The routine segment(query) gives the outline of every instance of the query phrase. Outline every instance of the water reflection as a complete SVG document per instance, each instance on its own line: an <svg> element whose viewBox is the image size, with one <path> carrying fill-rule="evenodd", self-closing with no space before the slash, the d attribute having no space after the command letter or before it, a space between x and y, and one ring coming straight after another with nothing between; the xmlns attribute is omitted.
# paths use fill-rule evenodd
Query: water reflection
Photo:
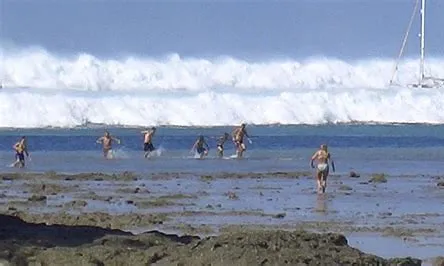
<svg viewBox="0 0 444 266"><path fill-rule="evenodd" d="M318 212L326 214L328 209L328 203L327 205L328 199L327 194L325 193L323 194L318 194L317 197L316 201L316 205L315 209L317 213Z"/></svg>

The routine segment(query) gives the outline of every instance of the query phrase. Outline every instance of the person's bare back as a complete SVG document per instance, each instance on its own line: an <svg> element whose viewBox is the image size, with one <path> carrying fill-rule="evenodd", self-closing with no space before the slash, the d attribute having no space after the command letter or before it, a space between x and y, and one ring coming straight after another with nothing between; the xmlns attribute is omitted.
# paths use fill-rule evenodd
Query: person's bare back
<svg viewBox="0 0 444 266"><path fill-rule="evenodd" d="M330 154L328 151L327 145L323 144L324 145L321 145L320 149L314 153L311 159L311 168L315 168L314 164L313 164L315 160L317 161L317 165L316 176L317 180L318 192L320 192L324 193L327 185L327 178L329 174L329 164L331 160L331 162L333 173L335 170L335 166Z"/></svg>
<svg viewBox="0 0 444 266"><path fill-rule="evenodd" d="M243 128L237 128L236 130L235 128L234 135L233 133L235 141L241 141L239 142L243 141L244 136L244 132Z"/></svg>

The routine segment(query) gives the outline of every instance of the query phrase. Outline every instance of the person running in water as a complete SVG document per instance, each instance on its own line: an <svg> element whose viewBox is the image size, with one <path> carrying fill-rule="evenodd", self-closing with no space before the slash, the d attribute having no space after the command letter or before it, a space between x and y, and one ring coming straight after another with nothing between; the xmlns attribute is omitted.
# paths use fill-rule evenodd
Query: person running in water
<svg viewBox="0 0 444 266"><path fill-rule="evenodd" d="M202 135L200 135L194 144L191 150L192 153L194 150L200 155L200 159L201 159L208 154L209 150L209 146Z"/></svg>
<svg viewBox="0 0 444 266"><path fill-rule="evenodd" d="M247 137L250 143L251 143L251 139L250 141L249 136L245 128L247 124L243 123L242 122L241 126L235 129L234 130L232 134L233 138L233 142L235 143L236 148L236 152L237 158L242 158L243 154L243 153L246 149L246 146L243 140L245 135Z"/></svg>
<svg viewBox="0 0 444 266"><path fill-rule="evenodd" d="M121 141L113 136L112 137L108 131L105 131L105 135L101 137L96 140L97 143L101 143L103 146L103 154L106 159L111 159L112 157L112 142L115 141L119 144L121 143Z"/></svg>
<svg viewBox="0 0 444 266"><path fill-rule="evenodd" d="M152 143L152 139L156 131L156 127L152 127L151 130L149 130L141 131L142 134L144 134L144 157L147 158L150 154L152 152L156 149L155 148Z"/></svg>
<svg viewBox="0 0 444 266"><path fill-rule="evenodd" d="M16 160L13 165L13 167L17 167L18 166L21 168L25 167L25 154L27 158L28 156L29 158L29 153L28 153L26 137L24 135L13 147L16 153L15 156Z"/></svg>
<svg viewBox="0 0 444 266"><path fill-rule="evenodd" d="M317 183L317 187L318 193L325 193L326 188L327 184L327 178L329 174L329 163L331 163L332 169L334 173L335 171L335 165L331 155L328 151L327 145L323 144L322 143L319 150L314 153L311 159L311 163L310 164L312 168L315 168L314 163L315 160L317 160L317 168L316 173Z"/></svg>
<svg viewBox="0 0 444 266"><path fill-rule="evenodd" d="M217 143L217 156L220 158L224 157L223 156L224 148L224 144L228 139L230 137L229 133L224 133L224 135L218 138Z"/></svg>

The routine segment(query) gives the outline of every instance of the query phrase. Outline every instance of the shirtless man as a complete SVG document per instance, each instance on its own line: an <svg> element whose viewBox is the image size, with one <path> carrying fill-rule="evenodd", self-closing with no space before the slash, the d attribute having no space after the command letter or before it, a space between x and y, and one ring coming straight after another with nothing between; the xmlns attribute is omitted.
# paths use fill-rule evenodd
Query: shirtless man
<svg viewBox="0 0 444 266"><path fill-rule="evenodd" d="M243 141L244 136L246 136L247 137L249 142L251 143L251 141L249 138L249 136L245 128L247 124L243 123L242 122L241 126L235 129L232 134L233 138L233 142L234 142L236 146L236 150L237 158L242 158L243 154L243 153L246 149L246 147Z"/></svg>
<svg viewBox="0 0 444 266"><path fill-rule="evenodd" d="M217 144L217 155L219 158L223 157L224 145L224 144L229 137L230 136L229 133L224 133L224 135L219 138L218 137Z"/></svg>
<svg viewBox="0 0 444 266"><path fill-rule="evenodd" d="M120 144L120 140L110 135L111 134L107 131L105 131L105 135L104 136L99 138L96 142L98 143L102 143L103 145L103 153L105 158L107 159L111 159L112 157L112 141L116 141L119 145Z"/></svg>
<svg viewBox="0 0 444 266"><path fill-rule="evenodd" d="M155 150L155 148L152 143L152 139L156 131L156 129L157 128L153 127L149 130L141 131L142 134L144 134L144 153L145 151L144 157L147 158L150 154L151 152Z"/></svg>
<svg viewBox="0 0 444 266"><path fill-rule="evenodd" d="M317 179L317 187L318 193L325 193L326 188L327 184L327 178L329 174L329 163L331 163L332 169L334 173L335 171L335 166L332 158L329 152L328 151L327 145L323 144L322 143L319 150L314 153L311 159L311 163L310 163L312 168L315 168L314 163L315 159L318 162L317 167L316 175Z"/></svg>
<svg viewBox="0 0 444 266"><path fill-rule="evenodd" d="M27 147L26 137L24 135L13 147L14 151L15 149L16 154L15 156L16 160L13 165L15 167L19 166L21 168L25 167L25 153L27 158L29 155Z"/></svg>
<svg viewBox="0 0 444 266"><path fill-rule="evenodd" d="M194 144L191 150L192 153L195 149L200 156L200 160L201 159L208 154L209 150L209 146L202 135L200 135Z"/></svg>

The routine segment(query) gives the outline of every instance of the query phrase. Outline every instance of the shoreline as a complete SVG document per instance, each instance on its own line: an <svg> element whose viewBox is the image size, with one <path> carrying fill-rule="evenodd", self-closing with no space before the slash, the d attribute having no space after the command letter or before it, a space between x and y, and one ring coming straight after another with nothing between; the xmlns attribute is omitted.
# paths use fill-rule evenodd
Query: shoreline
<svg viewBox="0 0 444 266"><path fill-rule="evenodd" d="M279 172L239 173L235 172L213 173L171 172L140 175L127 171L110 175L102 173L60 174L55 172L37 173L0 173L0 207L1 213L19 218L30 223L59 224L67 226L96 226L108 229L139 233L154 230L175 234L187 234L201 237L216 236L254 230L263 231L265 235L277 231L291 232L296 231L342 234L349 238L355 248L387 258L384 254L391 244L387 240L409 247L399 251L400 257L414 257L427 260L444 255L432 250L444 250L444 213L441 208L423 205L427 202L433 206L442 201L444 188L438 185L444 178L440 176L380 176L371 182L370 176L354 177L335 175L330 176L326 195L316 195L315 184L310 172Z"/></svg>

